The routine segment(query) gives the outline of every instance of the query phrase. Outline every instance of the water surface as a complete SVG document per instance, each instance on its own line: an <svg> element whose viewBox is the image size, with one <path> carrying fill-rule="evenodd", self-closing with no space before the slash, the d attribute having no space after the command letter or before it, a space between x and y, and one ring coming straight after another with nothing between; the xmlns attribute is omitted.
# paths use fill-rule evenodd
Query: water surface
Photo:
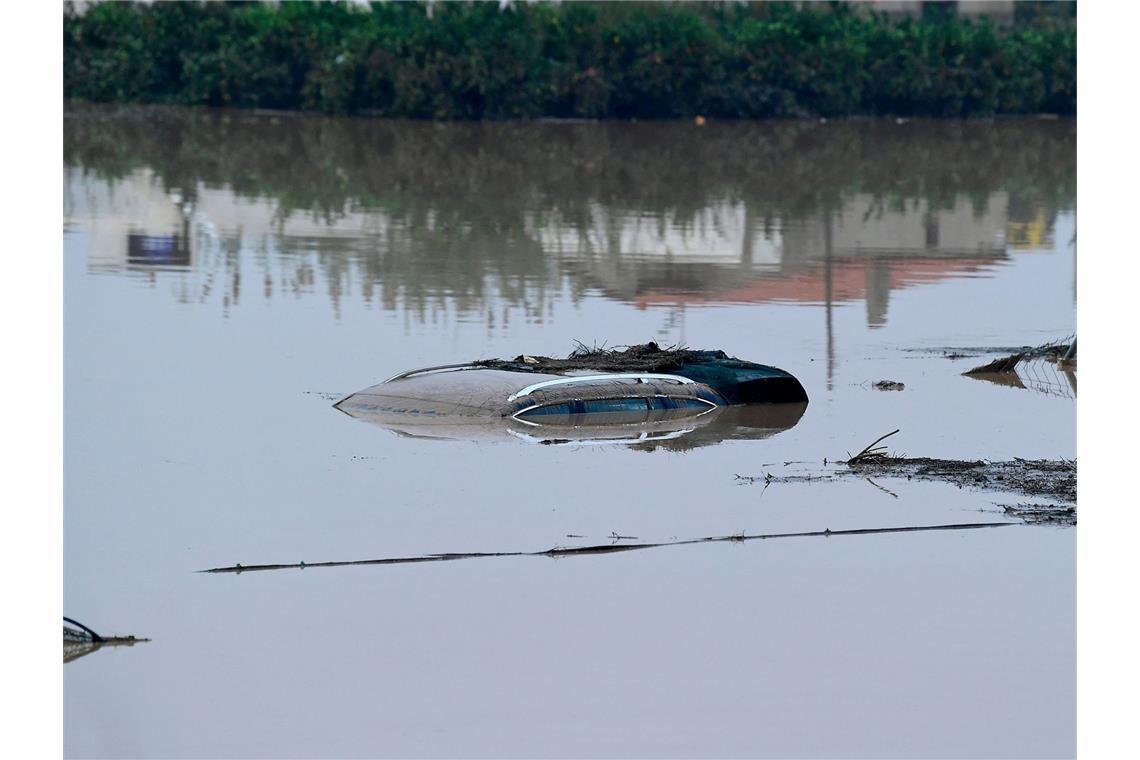
<svg viewBox="0 0 1140 760"><path fill-rule="evenodd" d="M65 396L65 612L99 630L148 636L152 642L94 652L65 666L65 745L68 756L685 756L1066 757L1075 753L1075 531L1042 527L691 545L620 554L205 575L193 571L222 565L359 559L458 551L530 551L630 537L649 542L717 535L1007 521L999 506L1019 497L916 482L742 485L737 475L808 473L898 427L891 449L914 456L998 459L1075 456L1075 383L1046 364L1018 388L960 376L991 357L974 349L1035 345L1075 333L1075 122L1062 120L782 122L717 124L436 124L195 110L73 108L64 116ZM332 410L334 400L407 368L522 353L564 355L578 342L618 345L651 340L712 349L785 368L801 379L812 401L796 425L764 439L702 440L701 445L571 446L401 437ZM900 393L873 389L883 378L906 384Z"/></svg>

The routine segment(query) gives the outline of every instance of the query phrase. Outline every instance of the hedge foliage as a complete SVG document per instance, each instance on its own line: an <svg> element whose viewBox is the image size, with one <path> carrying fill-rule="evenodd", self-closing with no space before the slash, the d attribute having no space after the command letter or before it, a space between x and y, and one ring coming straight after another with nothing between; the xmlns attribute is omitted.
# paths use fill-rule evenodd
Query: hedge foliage
<svg viewBox="0 0 1140 760"><path fill-rule="evenodd" d="M782 3L518 3L502 8L495 2L419 3L130 3L104 2L80 12L67 4L63 20L65 96L90 101L295 109L448 120L542 118L664 118L693 117L746 118L872 115L958 117L1035 113L1074 114L1076 107L1076 24L1052 19L1000 28L939 13L936 18L892 20L845 3L794 5Z"/></svg>

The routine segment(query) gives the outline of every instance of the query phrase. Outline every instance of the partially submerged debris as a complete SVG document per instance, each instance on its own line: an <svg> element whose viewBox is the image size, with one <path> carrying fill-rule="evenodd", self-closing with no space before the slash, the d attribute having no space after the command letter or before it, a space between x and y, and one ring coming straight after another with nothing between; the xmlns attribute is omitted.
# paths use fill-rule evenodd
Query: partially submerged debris
<svg viewBox="0 0 1140 760"><path fill-rule="evenodd" d="M878 390L891 391L900 391L905 389L905 384L899 381L885 380L881 380L874 383L872 387Z"/></svg>
<svg viewBox="0 0 1140 760"><path fill-rule="evenodd" d="M64 616L63 635L64 663L70 662L93 652L104 646L132 646L137 643L147 642L149 639L132 636L102 636L78 621Z"/></svg>
<svg viewBox="0 0 1140 760"><path fill-rule="evenodd" d="M1029 460L1017 458L1009 461L968 461L919 457L893 457L884 455L846 463L852 472L862 477L872 476L903 477L910 479L933 480L952 483L958 486L1017 492L1027 496L1049 498L1068 503L1076 503L1076 462L1068 460Z"/></svg>
<svg viewBox="0 0 1140 760"><path fill-rule="evenodd" d="M1006 514L1022 520L1027 523L1037 525L1052 525L1070 527L1076 525L1076 507L1052 504L1024 503L1011 505L1002 505Z"/></svg>
<svg viewBox="0 0 1140 760"><path fill-rule="evenodd" d="M886 457L887 448L884 446L876 446L883 440L901 431L897 429L880 437L874 441L864 449L853 457L849 455L845 463L849 465L855 463L871 461Z"/></svg>
<svg viewBox="0 0 1140 760"><path fill-rule="evenodd" d="M713 352L693 350L677 345L662 348L655 342L651 341L645 344L609 349L597 346L589 347L579 341L574 349L566 358L520 355L511 360L497 359L480 360L472 363L484 367L517 371L521 369L526 371L560 373L578 370L593 370L615 372L666 372L677 369L686 363L701 359L706 355ZM729 358L723 351L719 351L720 358Z"/></svg>
<svg viewBox="0 0 1140 760"><path fill-rule="evenodd" d="M997 353L1016 353L1025 347L1003 346L933 346L931 347L916 347L899 349L905 352L912 353L937 354L946 359L954 360L968 358L980 357Z"/></svg>
<svg viewBox="0 0 1140 760"><path fill-rule="evenodd" d="M1026 496L1051 500L1053 504L1023 504L1005 508L1006 513L1028 523L1070 525L1076 525L1076 460L1032 460L1017 458L1008 461L958 460L921 457L891 456L880 442L898 433L897 429L878 438L857 454L835 463L847 468L780 477L767 472L762 476L735 475L736 480L745 485L763 481L765 489L773 482L812 482L854 476L865 479L877 488L897 497L895 493L871 480L871 476L940 481L964 487L1013 492Z"/></svg>
<svg viewBox="0 0 1140 760"><path fill-rule="evenodd" d="M1075 338L1071 341L1061 341L1048 343L1035 347L1026 347L1019 351L974 368L963 373L965 375L971 375L1015 372L1018 364L1032 359L1046 357L1053 359L1057 359L1071 355L1072 361L1075 362Z"/></svg>
<svg viewBox="0 0 1140 760"><path fill-rule="evenodd" d="M828 479L828 474L811 474L779 476L767 473L763 476L748 476L736 474L734 477L742 484L750 484L762 481L767 485L773 482L787 483L798 482L810 482Z"/></svg>
<svg viewBox="0 0 1140 760"><path fill-rule="evenodd" d="M561 557L610 554L664 547L727 542L736 543L755 540L814 537L832 537L921 532L965 530L1003 527L1016 524L1007 522L991 522L897 527L815 531L772 534L748 534L744 532L728 535L650 543L626 544L611 543L576 547L554 547L543 551L479 552L447 553L360 560L248 565L238 564L198 571L204 573L229 573L238 574L246 572L291 569L303 569L354 566L408 564L499 557ZM614 541L630 538L614 534L609 537Z"/></svg>

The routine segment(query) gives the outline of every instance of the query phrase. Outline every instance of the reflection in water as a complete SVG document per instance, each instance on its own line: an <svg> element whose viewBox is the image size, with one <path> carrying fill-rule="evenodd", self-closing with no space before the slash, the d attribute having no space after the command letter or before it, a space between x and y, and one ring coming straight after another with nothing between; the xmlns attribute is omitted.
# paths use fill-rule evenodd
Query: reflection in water
<svg viewBox="0 0 1140 760"><path fill-rule="evenodd" d="M68 663L92 653L105 646L111 647L118 646L132 646L137 643L149 641L148 639L131 636L102 636L81 623L70 618L64 616L63 635L63 662Z"/></svg>
<svg viewBox="0 0 1140 760"><path fill-rule="evenodd" d="M698 415L641 421L637 423L537 424L508 417L493 419L478 418L451 422L428 419L416 420L405 414L389 414L353 408L341 408L349 416L378 425L399 435L423 439L454 440L518 441L548 445L567 445L578 446L604 444L627 445L639 450L650 451L658 448L674 451L685 451L727 440L756 440L768 438L796 426L807 408L806 403L716 406Z"/></svg>
<svg viewBox="0 0 1140 760"><path fill-rule="evenodd" d="M730 440L757 440L769 438L794 427L799 422L807 408L807 403L789 403L785 404L763 404L720 407L717 414L709 416L708 420L685 435L666 440L638 442L633 448L644 451L663 450L681 452Z"/></svg>
<svg viewBox="0 0 1140 760"><path fill-rule="evenodd" d="M69 663L95 652L104 647L129 647L146 640L140 639L114 639L100 642L88 641L71 641L65 640L63 644L63 663Z"/></svg>
<svg viewBox="0 0 1140 760"><path fill-rule="evenodd" d="M157 266L184 267L190 266L191 258L187 236L175 234L160 235L127 233L127 261L129 265L152 267Z"/></svg>
<svg viewBox="0 0 1140 760"><path fill-rule="evenodd" d="M965 376L1000 385L1023 389L1029 389L1044 395L1075 399L1077 394L1076 372L1070 368L1063 368L1053 359L1043 358L1020 362L1013 371L1001 372L971 373Z"/></svg>
<svg viewBox="0 0 1140 760"><path fill-rule="evenodd" d="M155 108L72 108L65 116L65 218L68 229L84 229L90 271L135 273L155 266L191 269L177 276L180 300L206 302L219 289L224 309L239 306L246 281L268 300L284 293L305 295L323 285L336 308L343 298L357 297L425 319L444 308L478 316L494 327L500 300L541 323L553 297L594 292L642 307L786 300L827 304L866 300L868 325L886 324L891 291L911 285L986 272L1016 251L1049 244L1056 214L1075 206L1075 122L1026 119L989 122L783 122L710 124L626 123L440 124Z"/></svg>

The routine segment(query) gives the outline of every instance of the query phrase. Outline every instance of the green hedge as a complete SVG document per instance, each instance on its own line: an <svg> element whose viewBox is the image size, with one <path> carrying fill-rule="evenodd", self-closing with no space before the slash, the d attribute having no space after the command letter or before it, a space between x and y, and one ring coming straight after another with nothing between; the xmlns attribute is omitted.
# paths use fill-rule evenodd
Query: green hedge
<svg viewBox="0 0 1140 760"><path fill-rule="evenodd" d="M742 118L872 115L959 117L1032 113L1074 114L1076 107L1076 24L1052 17L1003 29L938 13L928 20L891 20L847 4L721 3L563 3L559 4L437 3L430 10L422 3L180 3L139 4L106 2L78 12L68 4L64 17L64 84L66 97L99 102L148 103L297 109L434 119L507 119L547 117L634 118L720 117Z"/></svg>

